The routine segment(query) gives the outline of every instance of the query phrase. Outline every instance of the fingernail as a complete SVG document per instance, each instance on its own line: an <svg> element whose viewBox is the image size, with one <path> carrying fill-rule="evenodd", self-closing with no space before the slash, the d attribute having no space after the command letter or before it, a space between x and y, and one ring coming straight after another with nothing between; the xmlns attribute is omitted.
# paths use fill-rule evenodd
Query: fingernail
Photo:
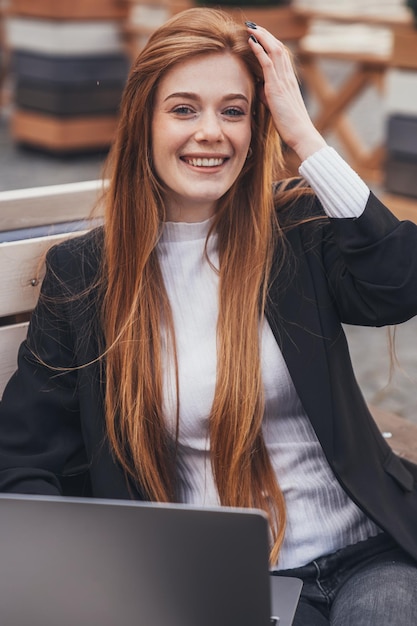
<svg viewBox="0 0 417 626"><path fill-rule="evenodd" d="M246 21L245 24L248 28L255 29L257 29L257 27L256 23L255 23L251 21Z"/></svg>
<svg viewBox="0 0 417 626"><path fill-rule="evenodd" d="M253 41L253 42L257 44L259 43L257 39L251 34L249 37L249 39Z"/></svg>

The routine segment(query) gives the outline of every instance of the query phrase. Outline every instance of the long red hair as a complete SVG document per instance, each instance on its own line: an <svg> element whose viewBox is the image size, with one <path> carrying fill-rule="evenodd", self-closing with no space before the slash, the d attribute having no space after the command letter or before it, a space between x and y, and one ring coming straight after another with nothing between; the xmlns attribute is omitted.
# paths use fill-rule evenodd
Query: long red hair
<svg viewBox="0 0 417 626"><path fill-rule="evenodd" d="M263 316L274 249L284 240L275 216L272 179L282 177L283 163L280 142L267 109L255 95L262 78L261 68L249 47L247 30L222 11L195 7L173 17L155 32L132 66L122 101L119 130L111 156L111 174L106 203L105 226L104 283L102 322L106 346L106 421L108 438L115 457L129 476L152 501L172 501L176 499L175 443L167 433L162 407L162 377L161 332L164 327L175 359L175 336L171 312L156 254L156 248L165 216L160 184L153 169L151 127L154 96L158 81L175 65L198 55L228 52L240 58L253 79L254 105L251 148L252 152L236 182L219 202L213 226L217 233L220 256L217 378L214 400L209 419L211 462L221 503L230 506L262 508L268 513L273 539L271 561L277 559L285 528L285 503L268 456L262 433L264 402L260 363L259 329Z"/></svg>

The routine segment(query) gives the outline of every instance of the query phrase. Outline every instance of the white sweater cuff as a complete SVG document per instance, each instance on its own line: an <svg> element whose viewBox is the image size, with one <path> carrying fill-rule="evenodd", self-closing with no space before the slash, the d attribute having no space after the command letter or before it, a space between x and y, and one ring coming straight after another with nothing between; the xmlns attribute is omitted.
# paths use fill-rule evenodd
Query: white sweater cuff
<svg viewBox="0 0 417 626"><path fill-rule="evenodd" d="M308 182L315 192L328 216L336 218L352 218L359 217L364 210L369 197L370 191L368 187L356 173L332 147L327 146L319 150L302 162L299 168L299 173Z"/></svg>

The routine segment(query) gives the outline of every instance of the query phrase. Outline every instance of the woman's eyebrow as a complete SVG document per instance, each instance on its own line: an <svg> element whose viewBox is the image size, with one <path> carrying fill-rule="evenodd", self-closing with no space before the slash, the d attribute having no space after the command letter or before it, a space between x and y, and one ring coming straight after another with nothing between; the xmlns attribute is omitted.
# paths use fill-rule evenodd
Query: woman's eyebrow
<svg viewBox="0 0 417 626"><path fill-rule="evenodd" d="M199 100L199 96L197 94L190 92L175 92L173 93L168 95L164 100L164 102L171 99L178 98L183 98L195 100Z"/></svg>
<svg viewBox="0 0 417 626"><path fill-rule="evenodd" d="M175 92L170 94L165 98L164 102L165 102L171 99L178 98L184 98L198 101L201 99L199 95L195 93L191 92ZM222 100L226 101L237 100L242 100L249 103L249 98L241 93L233 93L223 96Z"/></svg>

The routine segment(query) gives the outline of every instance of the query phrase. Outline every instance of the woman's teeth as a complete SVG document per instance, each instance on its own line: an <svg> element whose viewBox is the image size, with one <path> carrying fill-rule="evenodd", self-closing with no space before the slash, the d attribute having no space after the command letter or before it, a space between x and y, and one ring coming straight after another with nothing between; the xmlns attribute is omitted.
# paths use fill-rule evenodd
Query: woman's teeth
<svg viewBox="0 0 417 626"><path fill-rule="evenodd" d="M225 159L221 158L188 158L190 159L186 159L186 162L191 165L197 167L214 167L222 165Z"/></svg>

